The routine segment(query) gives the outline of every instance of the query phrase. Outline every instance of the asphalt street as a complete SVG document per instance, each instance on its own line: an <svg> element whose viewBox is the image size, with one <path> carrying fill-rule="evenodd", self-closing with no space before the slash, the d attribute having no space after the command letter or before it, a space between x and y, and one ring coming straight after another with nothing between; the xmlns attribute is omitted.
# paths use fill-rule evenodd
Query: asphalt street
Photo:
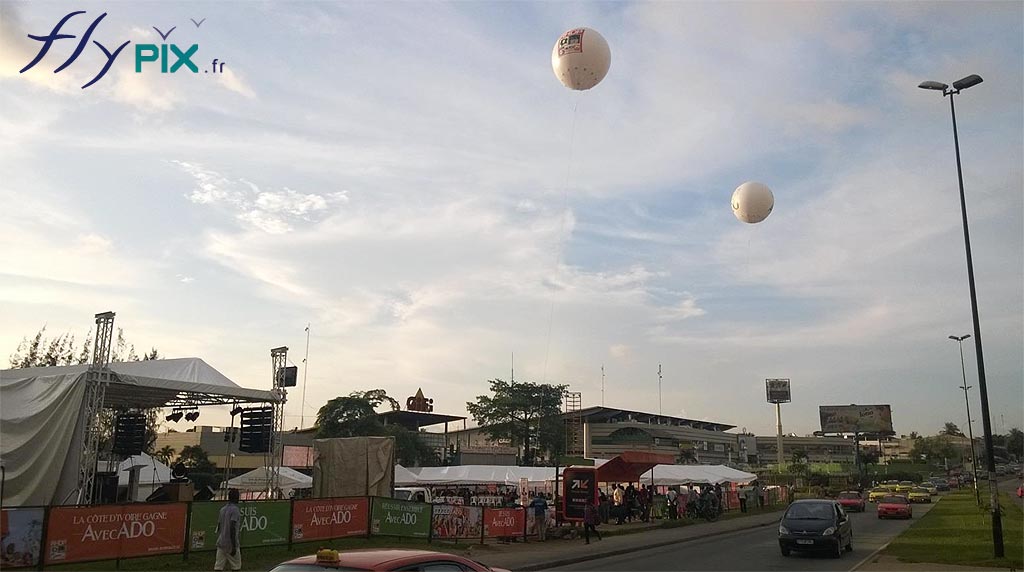
<svg viewBox="0 0 1024 572"><path fill-rule="evenodd" d="M677 546L666 546L608 558L588 561L557 569L584 571L666 571L697 570L759 571L768 570L831 570L846 571L851 569L879 548L894 538L934 506L934 504L915 504L913 508L914 520L879 520L876 514L876 505L868 503L866 513L850 513L853 529L853 552L844 554L841 559L834 559L826 555L792 553L788 558L781 555L777 540L777 526L769 526L683 543Z"/></svg>

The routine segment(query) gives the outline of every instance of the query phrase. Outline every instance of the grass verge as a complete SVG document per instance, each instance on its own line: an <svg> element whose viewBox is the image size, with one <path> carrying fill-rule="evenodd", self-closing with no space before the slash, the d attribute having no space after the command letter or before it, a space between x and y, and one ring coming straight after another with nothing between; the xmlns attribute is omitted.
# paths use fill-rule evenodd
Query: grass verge
<svg viewBox="0 0 1024 572"><path fill-rule="evenodd" d="M1020 507L1005 494L1001 500L1003 533L1006 557L997 559L993 557L991 522L989 510L977 507L973 491L963 490L946 495L931 510L893 541L883 553L903 561L963 565L1001 567L1020 569L1024 566L1024 516Z"/></svg>

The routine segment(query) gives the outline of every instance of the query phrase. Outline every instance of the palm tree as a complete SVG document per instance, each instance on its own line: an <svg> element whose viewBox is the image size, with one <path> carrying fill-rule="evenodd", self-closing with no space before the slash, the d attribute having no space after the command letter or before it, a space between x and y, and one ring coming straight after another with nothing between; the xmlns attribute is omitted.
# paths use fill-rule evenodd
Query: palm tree
<svg viewBox="0 0 1024 572"><path fill-rule="evenodd" d="M164 446L159 450L153 453L153 457L161 462L165 464L169 464L175 453L175 449L169 446Z"/></svg>
<svg viewBox="0 0 1024 572"><path fill-rule="evenodd" d="M955 423L951 422L945 422L944 427L939 433L943 435L954 436L962 436L963 434Z"/></svg>

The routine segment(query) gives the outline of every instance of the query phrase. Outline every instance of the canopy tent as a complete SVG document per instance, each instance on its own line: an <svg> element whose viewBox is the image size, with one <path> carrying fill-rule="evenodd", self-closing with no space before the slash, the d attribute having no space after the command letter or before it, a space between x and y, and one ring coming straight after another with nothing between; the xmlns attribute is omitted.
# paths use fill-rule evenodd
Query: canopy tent
<svg viewBox="0 0 1024 572"><path fill-rule="evenodd" d="M415 473L410 472L413 476L413 480L402 480L396 468L395 479L396 485L477 485L492 484L519 485L522 478L526 478L529 483L540 483L555 480L555 469L551 467L525 467L481 465L463 465L461 466L433 467L414 468Z"/></svg>
<svg viewBox="0 0 1024 572"><path fill-rule="evenodd" d="M396 464L394 471L394 481L396 486L410 486L418 483L418 476L401 465Z"/></svg>
<svg viewBox="0 0 1024 572"><path fill-rule="evenodd" d="M6 370L0 371L0 452L6 468L5 505L20 506L66 503L77 488L80 459L85 447L85 400L89 365L74 365ZM242 388L199 358L181 358L109 364L110 380L106 387L103 403L105 409L144 409L170 407L193 407L217 404L275 402L279 399L270 391Z"/></svg>
<svg viewBox="0 0 1024 572"><path fill-rule="evenodd" d="M597 482L637 482L644 473L657 465L673 463L674 459L672 455L637 451L625 451L597 468Z"/></svg>
<svg viewBox="0 0 1024 572"><path fill-rule="evenodd" d="M270 486L272 470L267 467L261 467L229 480L227 484L229 488L251 491L267 491ZM313 478L288 467L279 467L279 485L284 492L293 489L299 489L312 488Z"/></svg>
<svg viewBox="0 0 1024 572"><path fill-rule="evenodd" d="M653 484L663 486L689 484L720 484L729 482L743 484L748 483L756 479L757 475L734 469L721 465L657 465L642 475L639 480L644 483L651 483L653 478Z"/></svg>
<svg viewBox="0 0 1024 572"><path fill-rule="evenodd" d="M159 487L171 481L171 471L168 466L147 454L142 454L130 456L118 465L118 487L130 485L130 473L134 467L138 469L138 488L135 498L130 498L128 502L142 502Z"/></svg>

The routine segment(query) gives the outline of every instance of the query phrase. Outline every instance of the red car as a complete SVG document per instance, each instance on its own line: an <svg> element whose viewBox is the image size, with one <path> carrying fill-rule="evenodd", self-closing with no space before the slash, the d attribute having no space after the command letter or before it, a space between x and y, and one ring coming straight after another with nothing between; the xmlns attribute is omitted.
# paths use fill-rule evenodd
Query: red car
<svg viewBox="0 0 1024 572"><path fill-rule="evenodd" d="M401 549L367 549L365 550L335 551L328 550L312 555L296 558L278 565L270 572L321 572L326 570L393 572L509 572L502 569L488 567L478 562L457 555L423 550Z"/></svg>
<svg viewBox="0 0 1024 572"><path fill-rule="evenodd" d="M904 496L893 495L884 497L878 504L877 509L877 514L879 519L892 517L896 517L909 519L912 518L912 508L908 499Z"/></svg>
<svg viewBox="0 0 1024 572"><path fill-rule="evenodd" d="M866 508L865 500L858 491L846 491L839 493L837 500L844 510L849 511L864 512Z"/></svg>

